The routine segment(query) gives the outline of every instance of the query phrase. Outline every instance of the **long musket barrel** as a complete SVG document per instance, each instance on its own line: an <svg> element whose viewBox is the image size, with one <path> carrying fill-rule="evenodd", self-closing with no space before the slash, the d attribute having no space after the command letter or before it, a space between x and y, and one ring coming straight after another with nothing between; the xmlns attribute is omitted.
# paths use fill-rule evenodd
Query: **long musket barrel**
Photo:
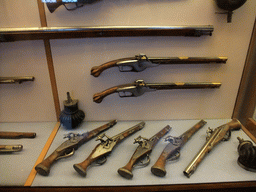
<svg viewBox="0 0 256 192"><path fill-rule="evenodd" d="M165 127L160 131L149 139L143 138L140 136L137 138L136 138L134 143L139 143L139 145L132 156L127 164L123 167L118 169L118 173L123 177L129 179L131 179L133 176L132 170L139 161L143 160L147 157L148 157L148 161L145 163L143 163L143 167L144 166L148 165L149 161L149 157L148 156L152 151L155 146L162 137L168 133L171 129L172 128L168 125ZM145 140L140 140L141 138Z"/></svg>
<svg viewBox="0 0 256 192"><path fill-rule="evenodd" d="M0 139L13 139L28 138L34 138L36 137L36 133L34 132L6 132L0 131Z"/></svg>
<svg viewBox="0 0 256 192"><path fill-rule="evenodd" d="M110 88L99 93L94 94L93 97L93 101L97 103L101 103L104 98L109 95L114 93L118 93L120 97L136 97L141 95L147 92L159 90L178 89L202 89L215 88L219 88L221 85L221 83L205 82L190 82L170 83L146 83L142 80L138 80L134 83L121 85Z"/></svg>
<svg viewBox="0 0 256 192"><path fill-rule="evenodd" d="M194 158L186 168L183 172L186 177L187 175L188 179L194 172L200 163L204 158L213 148L216 145L221 141L223 140L225 141L229 139L231 135L231 130L238 130L241 128L241 124L237 119L233 119L232 121L226 124L220 126L214 129L214 131L213 131L210 129L209 129L211 134L208 138L206 142Z"/></svg>
<svg viewBox="0 0 256 192"><path fill-rule="evenodd" d="M151 172L155 175L160 177L164 177L166 175L166 171L165 167L167 160L173 159L180 156L180 150L189 139L200 129L206 124L206 121L202 120L200 121L188 130L178 137L170 137L171 139L169 144L167 144L163 151L156 162L151 168Z"/></svg>
<svg viewBox="0 0 256 192"><path fill-rule="evenodd" d="M213 25L186 25L182 26L88 26L66 27L34 27L26 28L0 28L0 42L5 42L25 40L55 39L82 38L107 37L124 37L147 36L180 36L195 37L199 37L203 35L207 35L211 36L214 29Z"/></svg>
<svg viewBox="0 0 256 192"><path fill-rule="evenodd" d="M92 67L91 71L91 75L95 76L93 77L98 77L103 71L109 68L115 67L119 67L120 72L140 72L146 69L146 68L155 67L162 65L184 64L206 64L213 63L222 64L226 63L227 59L227 57L148 57L144 54L140 54L133 57L131 57L119 59L111 61L108 62L101 65Z"/></svg>
<svg viewBox="0 0 256 192"><path fill-rule="evenodd" d="M114 126L117 122L116 120L113 120L108 123L101 126L93 130L80 135L76 135L72 133L70 133L68 137L72 135L68 140L64 142L50 155L35 167L35 169L40 175L47 176L49 175L51 166L56 160L73 155L75 150L76 150L82 145L96 136L104 131L105 131Z"/></svg>
<svg viewBox="0 0 256 192"><path fill-rule="evenodd" d="M88 167L89 166L94 162L98 161L97 164L100 165L106 162L106 156L110 154L117 144L119 143L132 134L140 130L145 126L145 122L142 122L138 124L114 136L110 138L105 135L98 136L98 139L96 139L102 141L96 146L92 152L88 157L88 158L83 161L83 162L76 164L73 165L74 168L80 175L85 177L87 175L87 171L86 171ZM107 140L105 140L101 139L105 136L107 137ZM102 160L103 158L103 162Z"/></svg>

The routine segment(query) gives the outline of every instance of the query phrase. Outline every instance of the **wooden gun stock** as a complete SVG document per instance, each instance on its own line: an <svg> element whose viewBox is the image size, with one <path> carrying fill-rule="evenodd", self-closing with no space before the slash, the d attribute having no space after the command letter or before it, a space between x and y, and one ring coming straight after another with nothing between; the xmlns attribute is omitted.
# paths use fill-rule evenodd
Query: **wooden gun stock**
<svg viewBox="0 0 256 192"><path fill-rule="evenodd" d="M132 60L130 59L135 59L135 57L130 57L132 58L126 58L118 59L111 61L110 61L101 65L92 67L91 70L91 75L95 77L98 77L104 70L114 67L118 66L117 63L121 61Z"/></svg>
<svg viewBox="0 0 256 192"><path fill-rule="evenodd" d="M115 87L113 87L99 93L94 94L93 97L93 101L97 103L101 103L103 99L107 96L116 92L119 87L117 86Z"/></svg>
<svg viewBox="0 0 256 192"><path fill-rule="evenodd" d="M56 3L46 3L47 6L49 11L51 12L49 13L53 13L56 9L62 5L63 5L65 4L61 1L63 0L57 0Z"/></svg>
<svg viewBox="0 0 256 192"><path fill-rule="evenodd" d="M51 165L61 156L62 156L64 151L61 153L60 153L56 151L54 151L51 155L44 160L35 167L35 170L40 174L44 176L50 175L49 174Z"/></svg>
<svg viewBox="0 0 256 192"><path fill-rule="evenodd" d="M94 153L97 149L98 146L102 144L98 144L94 150L92 152L87 159L80 163L76 164L73 165L74 169L82 176L85 177L87 175L87 171L86 171L89 166L94 162L101 158L102 156L93 157ZM104 160L103 163L100 164L106 163L105 162ZM105 153L104 155L106 155Z"/></svg>
<svg viewBox="0 0 256 192"><path fill-rule="evenodd" d="M36 133L32 132L0 132L0 138L9 139L13 139L28 138L34 138L36 137Z"/></svg>

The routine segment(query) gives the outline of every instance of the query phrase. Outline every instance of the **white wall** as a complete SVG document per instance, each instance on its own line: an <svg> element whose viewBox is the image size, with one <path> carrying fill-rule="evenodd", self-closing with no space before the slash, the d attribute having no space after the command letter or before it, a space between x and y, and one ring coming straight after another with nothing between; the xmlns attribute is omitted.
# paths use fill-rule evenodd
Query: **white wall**
<svg viewBox="0 0 256 192"><path fill-rule="evenodd" d="M86 114L86 120L107 120L115 118L122 120L152 120L214 118L230 118L232 114L254 23L256 10L256 1L247 1L245 5L234 12L232 23L227 23L225 15L214 13L219 10L213 0L208 1L196 0L161 0L157 1L149 0L127 0L123 1L113 0L103 0L94 4L85 6L75 11L69 12L62 6L52 13L46 9L48 26L86 26L109 25L161 26L184 25L214 25L214 31L212 36L192 37L125 37L55 40L51 40L53 59L61 104L66 98L66 92L70 91L72 97L79 100L79 106ZM120 58L133 56L140 53L144 53L149 56L154 57L160 56L164 57L173 56L228 56L228 62L224 65L182 65L164 66L148 69L140 73L120 73L117 68L106 70L97 78L90 75L91 67L102 64L108 61ZM106 97L101 104L94 103L92 99L93 94L117 85L133 82L138 79L142 79L149 83L174 82L198 82L205 81L222 82L220 89L212 90L172 90L152 92L136 98L119 98L116 94ZM0 15L0 27L40 26L37 8L34 2L24 0L24 7L28 4L33 4L33 17L31 21L26 19L22 20L18 23L2 23L3 18L8 17L9 21L19 17L19 11L27 16L28 11L16 6L11 10L10 6L2 7ZM47 102L38 102L41 108L48 113L41 120L53 120L55 116L50 92L47 82L43 90L49 97ZM15 53L15 49L23 51L24 43L0 43L0 51L4 50L9 53ZM9 117L0 115L0 121L16 121L16 117L12 113L13 109L6 107L5 112ZM25 48L31 45L33 50L42 49L42 45L25 42ZM35 64L26 54L26 66ZM15 105L17 101L6 102L1 96L0 101L9 105ZM0 59L1 66L8 61L8 57L14 57L14 55ZM16 59L23 63L23 55L15 55ZM40 120L32 118L23 117L20 121ZM39 61L45 63L45 57L41 54ZM13 4L17 1L10 1L4 0L5 4ZM14 16L9 16L4 13L15 12ZM11 65L19 65L15 61ZM44 78L39 81L49 81ZM38 117L43 116L38 111ZM38 87L34 83L35 91ZM30 72L30 66L26 71ZM1 69L1 76L8 73L3 74ZM35 98L31 95L31 99ZM5 46L11 44L12 46Z"/></svg>

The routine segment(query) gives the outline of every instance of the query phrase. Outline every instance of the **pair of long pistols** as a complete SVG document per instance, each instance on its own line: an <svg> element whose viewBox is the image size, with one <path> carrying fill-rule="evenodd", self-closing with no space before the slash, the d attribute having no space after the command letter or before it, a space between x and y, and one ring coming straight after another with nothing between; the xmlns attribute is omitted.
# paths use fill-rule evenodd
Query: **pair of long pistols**
<svg viewBox="0 0 256 192"><path fill-rule="evenodd" d="M104 133L98 136L96 140L99 140L100 142L83 162L73 165L74 168L80 175L85 177L87 174L87 168L92 164L103 165L106 161L108 156L119 143L132 134L140 130L145 126L145 122L142 122L112 137L108 137ZM56 160L73 155L76 149L83 144L100 133L114 126L118 122L114 120L92 131L79 135L71 133L67 136L70 139L63 143L48 157L36 166L35 169L38 173L45 176L49 175L51 166ZM118 173L123 177L129 179L133 178L132 169L137 166L147 166L150 161L149 155L160 139L172 129L168 124L167 126L150 138L148 139L140 136L135 139L134 143L138 143L139 145L127 164L123 167L118 169ZM180 155L180 150L189 139L201 128L206 124L206 121L202 120L178 137L167 136L165 140L169 142L164 149L157 161L151 168L151 172L156 176L163 177L166 175L166 171L165 167L167 161L177 159ZM207 141L205 144L193 160L185 170L184 173L187 177L190 177L207 153L209 153L213 147L223 140L228 140L231 135L231 130L238 130L242 127L240 123L237 119L233 119L232 121L219 127L214 130L209 129L208 133L212 135L207 137ZM102 139L106 136L106 140Z"/></svg>
<svg viewBox="0 0 256 192"><path fill-rule="evenodd" d="M91 69L91 73L94 77L98 77L104 70L114 67L118 67L121 72L140 72L148 68L155 67L160 65L179 64L205 64L216 63L220 64L222 63L226 63L228 57L148 57L144 54L139 54L134 57L124 58L111 61L103 64L99 66L96 66ZM114 93L118 93L120 97L136 97L140 96L146 92L156 91L156 90L179 89L195 89L216 88L220 87L222 83L202 82L191 82L169 83L146 83L142 80L138 80L133 83L116 86L105 90L99 93L94 94L93 101L97 103L101 103L104 98L109 95Z"/></svg>

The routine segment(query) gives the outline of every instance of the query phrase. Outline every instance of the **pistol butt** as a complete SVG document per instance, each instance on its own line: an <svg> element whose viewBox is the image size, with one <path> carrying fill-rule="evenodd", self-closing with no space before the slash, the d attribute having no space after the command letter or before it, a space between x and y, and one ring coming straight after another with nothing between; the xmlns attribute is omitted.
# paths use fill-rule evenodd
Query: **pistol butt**
<svg viewBox="0 0 256 192"><path fill-rule="evenodd" d="M133 174L130 170L126 169L123 167L124 168L119 168L118 171L119 174L123 177L127 179L132 179L133 178Z"/></svg>
<svg viewBox="0 0 256 192"><path fill-rule="evenodd" d="M44 176L48 176L50 172L50 168L47 167L40 163L41 164L38 164L35 168L35 169L39 174Z"/></svg>
<svg viewBox="0 0 256 192"><path fill-rule="evenodd" d="M155 175L160 177L164 177L166 174L166 170L164 168L156 166L152 166L151 168L151 172Z"/></svg>
<svg viewBox="0 0 256 192"><path fill-rule="evenodd" d="M85 169L83 169L83 167L78 164L74 164L73 166L74 168L81 176L86 177L87 174Z"/></svg>

